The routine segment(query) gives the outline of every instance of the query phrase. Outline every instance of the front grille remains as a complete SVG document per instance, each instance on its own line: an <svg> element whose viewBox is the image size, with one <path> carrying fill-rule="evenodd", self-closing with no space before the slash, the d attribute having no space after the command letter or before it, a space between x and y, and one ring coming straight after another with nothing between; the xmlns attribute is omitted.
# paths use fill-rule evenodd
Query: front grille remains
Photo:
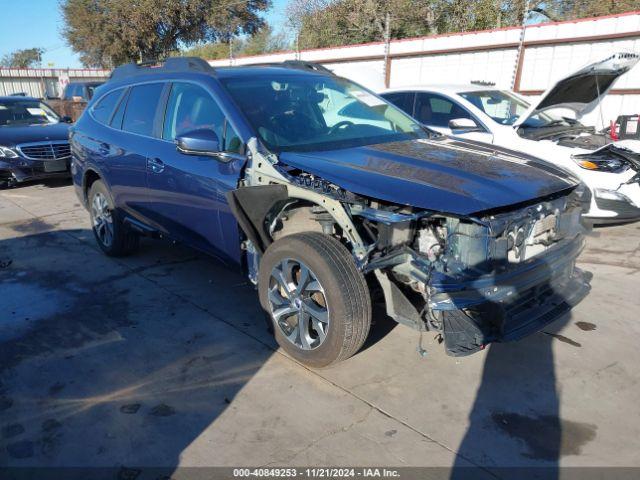
<svg viewBox="0 0 640 480"><path fill-rule="evenodd" d="M37 143L22 144L17 146L17 149L24 157L35 160L58 160L65 159L70 157L70 146L68 142L39 142Z"/></svg>

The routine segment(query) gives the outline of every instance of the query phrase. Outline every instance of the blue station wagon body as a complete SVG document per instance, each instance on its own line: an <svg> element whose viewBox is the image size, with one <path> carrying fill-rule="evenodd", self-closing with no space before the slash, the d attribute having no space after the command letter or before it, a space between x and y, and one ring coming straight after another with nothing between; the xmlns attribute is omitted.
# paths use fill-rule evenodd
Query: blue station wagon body
<svg viewBox="0 0 640 480"><path fill-rule="evenodd" d="M255 283L270 276L262 270L269 251L289 237L312 231L338 242L349 254L357 275L374 278L386 301L389 316L418 330L436 329L443 334L449 354L468 354L491 342L522 337L558 317L586 294L589 281L573 264L584 243L579 216L586 201L580 184L566 174L532 157L438 135L414 123L410 117L366 89L331 74L322 67L298 62L276 65L213 69L199 59L177 58L157 68L130 65L118 68L109 82L101 86L72 131L72 173L79 198L90 208L97 239L107 253L114 253L114 242L122 235L158 234L187 244L230 263L240 264ZM262 304L291 344L307 352L321 351L328 329L310 326L301 334L302 310L292 312L296 325L284 327L269 299L287 300L290 310L300 303L294 287L311 261L294 260L299 268L279 294L267 284ZM324 287L321 303L316 297L314 305L330 310L331 298ZM104 244L111 234L112 246Z"/></svg>

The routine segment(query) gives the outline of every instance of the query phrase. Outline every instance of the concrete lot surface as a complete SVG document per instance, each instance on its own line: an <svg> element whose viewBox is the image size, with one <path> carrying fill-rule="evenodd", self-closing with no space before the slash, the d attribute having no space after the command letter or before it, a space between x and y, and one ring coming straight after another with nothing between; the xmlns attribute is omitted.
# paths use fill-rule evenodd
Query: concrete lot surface
<svg viewBox="0 0 640 480"><path fill-rule="evenodd" d="M417 355L418 334L379 315L366 349L341 365L318 371L307 370L280 352L266 330L254 289L237 273L189 249L154 240L143 240L140 254L124 259L109 259L97 251L87 217L68 183L32 184L0 193L0 466L158 466L171 475L177 466L313 466L482 466L487 477L500 476L495 466L640 466L640 391L638 367L640 363L640 224L595 230L581 259L581 266L594 273L592 293L567 317L519 343L494 345L479 354L459 359L448 357L431 333L424 338L427 357Z"/></svg>

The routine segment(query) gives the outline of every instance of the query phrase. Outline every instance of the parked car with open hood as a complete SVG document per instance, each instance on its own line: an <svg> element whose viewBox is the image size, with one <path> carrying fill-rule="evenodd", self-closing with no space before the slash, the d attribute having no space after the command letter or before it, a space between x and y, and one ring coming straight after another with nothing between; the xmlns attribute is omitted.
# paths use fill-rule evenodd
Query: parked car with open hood
<svg viewBox="0 0 640 480"><path fill-rule="evenodd" d="M632 68L640 57L632 53L619 53L591 64L559 80L533 103L516 93L484 85L442 85L407 87L387 90L382 95L428 127L448 135L489 143L534 155L566 170L582 180L592 192L592 202L586 217L595 223L634 221L640 219L640 141L613 141L610 136L580 122L582 117L596 108L617 79Z"/></svg>
<svg viewBox="0 0 640 480"><path fill-rule="evenodd" d="M97 245L108 255L124 255L136 249L140 234L162 235L187 244L244 268L250 280L257 284L260 300L280 345L301 362L318 368L350 357L362 346L370 328L372 291L384 298L388 316L417 330L440 332L448 353L459 356L475 352L491 342L520 339L557 318L582 299L589 289L588 276L574 266L584 243L581 215L586 194L579 182L544 162L504 150L435 134L377 95L316 65L300 62L214 69L200 59L175 58L153 68L130 65L116 68L110 81L102 87L72 131L72 168L77 194L89 210Z"/></svg>
<svg viewBox="0 0 640 480"><path fill-rule="evenodd" d="M0 188L7 187L23 181L56 177L68 177L70 173L70 150L68 138L68 119L59 117L47 104L38 99L21 96L0 97Z"/></svg>

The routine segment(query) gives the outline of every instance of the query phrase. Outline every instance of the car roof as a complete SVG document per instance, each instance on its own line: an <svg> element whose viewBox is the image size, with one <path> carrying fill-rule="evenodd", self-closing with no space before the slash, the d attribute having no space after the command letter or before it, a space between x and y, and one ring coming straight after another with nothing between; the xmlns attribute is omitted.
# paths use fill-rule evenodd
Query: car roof
<svg viewBox="0 0 640 480"><path fill-rule="evenodd" d="M424 91L445 93L452 94L457 94L463 92L483 91L492 90L503 90L491 85L467 84L431 84L429 85L412 85L387 89L381 93L386 93L410 91Z"/></svg>
<svg viewBox="0 0 640 480"><path fill-rule="evenodd" d="M42 101L39 99L34 97L17 95L15 96L0 96L0 101L4 102L5 103L13 103L26 100L37 101Z"/></svg>
<svg viewBox="0 0 640 480"><path fill-rule="evenodd" d="M159 64L154 62L138 64L133 63L121 65L113 70L108 83L117 82L130 83L134 77L142 76L147 77L156 76L161 79L163 75L198 74L202 74L223 79L229 78L258 77L267 77L275 75L325 77L334 75L331 71L322 65L309 62L290 60L279 63L254 64L245 66L213 67L206 61L198 57L170 57Z"/></svg>
<svg viewBox="0 0 640 480"><path fill-rule="evenodd" d="M217 67L215 70L217 78L225 78L266 77L274 75L324 77L331 76L328 73L315 71L310 69L294 68L277 65L267 65L254 65L227 67Z"/></svg>
<svg viewBox="0 0 640 480"><path fill-rule="evenodd" d="M106 80L102 81L77 81L69 82L68 86L69 85L88 85L86 86L100 85L106 82Z"/></svg>

